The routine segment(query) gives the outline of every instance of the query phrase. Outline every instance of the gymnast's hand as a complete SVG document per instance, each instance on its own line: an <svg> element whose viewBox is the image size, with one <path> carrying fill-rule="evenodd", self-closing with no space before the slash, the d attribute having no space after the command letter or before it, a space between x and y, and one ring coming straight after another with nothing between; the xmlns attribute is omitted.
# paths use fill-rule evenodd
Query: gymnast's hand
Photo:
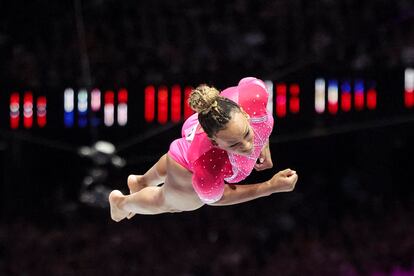
<svg viewBox="0 0 414 276"><path fill-rule="evenodd" d="M273 164L272 159L268 141L267 143L264 148L263 148L257 161L257 162L254 167L257 171L261 171L267 169L269 169L273 167Z"/></svg>
<svg viewBox="0 0 414 276"><path fill-rule="evenodd" d="M290 169L286 169L282 171L280 171L273 176L269 181L270 186L273 193L280 192L288 192L293 190L298 179L298 174L297 176L296 171Z"/></svg>

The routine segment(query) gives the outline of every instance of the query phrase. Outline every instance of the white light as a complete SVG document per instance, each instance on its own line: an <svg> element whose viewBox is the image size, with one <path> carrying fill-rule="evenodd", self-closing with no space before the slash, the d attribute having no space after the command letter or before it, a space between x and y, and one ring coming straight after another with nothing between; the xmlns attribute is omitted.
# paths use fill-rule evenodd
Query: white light
<svg viewBox="0 0 414 276"><path fill-rule="evenodd" d="M328 85L328 102L331 104L337 104L338 102L338 87L337 83L333 83Z"/></svg>
<svg viewBox="0 0 414 276"><path fill-rule="evenodd" d="M124 126L127 124L128 116L128 107L126 103L119 103L117 109L117 119L118 123L120 126Z"/></svg>
<svg viewBox="0 0 414 276"><path fill-rule="evenodd" d="M273 87L273 82L271 80L268 80L264 81L266 87L267 93L268 91L268 96L267 111L271 114L273 114L273 92L274 94Z"/></svg>
<svg viewBox="0 0 414 276"><path fill-rule="evenodd" d="M112 143L105 141L99 141L94 144L94 148L99 152L101 152L109 155L114 153L115 151L115 147Z"/></svg>
<svg viewBox="0 0 414 276"><path fill-rule="evenodd" d="M79 147L78 153L82 156L89 156L93 153L92 152L91 148L84 146L80 148Z"/></svg>
<svg viewBox="0 0 414 276"><path fill-rule="evenodd" d="M408 92L414 92L414 69L412 68L407 68L405 71L405 91Z"/></svg>
<svg viewBox="0 0 414 276"><path fill-rule="evenodd" d="M42 104L38 103L37 106L37 115L41 117L46 115L46 106L47 108L46 104Z"/></svg>
<svg viewBox="0 0 414 276"><path fill-rule="evenodd" d="M31 103L24 103L23 112L24 117L28 117L28 118L33 116L33 104Z"/></svg>
<svg viewBox="0 0 414 276"><path fill-rule="evenodd" d="M315 109L318 114L323 113L325 110L325 80L320 78L315 80Z"/></svg>
<svg viewBox="0 0 414 276"><path fill-rule="evenodd" d="M74 108L74 90L71 88L66 88L64 92L64 111L67 112L73 112Z"/></svg>
<svg viewBox="0 0 414 276"><path fill-rule="evenodd" d="M88 95L86 89L81 89L78 93L78 111L84 113L82 112L87 112L88 106Z"/></svg>
<svg viewBox="0 0 414 276"><path fill-rule="evenodd" d="M23 113L25 115L23 116L29 118L33 116L33 110L31 109L25 109Z"/></svg>
<svg viewBox="0 0 414 276"><path fill-rule="evenodd" d="M109 127L110 125L111 127L114 123L114 105L112 104L105 104L104 107L104 124Z"/></svg>
<svg viewBox="0 0 414 276"><path fill-rule="evenodd" d="M19 113L19 103L11 103L10 106L10 112L13 113Z"/></svg>

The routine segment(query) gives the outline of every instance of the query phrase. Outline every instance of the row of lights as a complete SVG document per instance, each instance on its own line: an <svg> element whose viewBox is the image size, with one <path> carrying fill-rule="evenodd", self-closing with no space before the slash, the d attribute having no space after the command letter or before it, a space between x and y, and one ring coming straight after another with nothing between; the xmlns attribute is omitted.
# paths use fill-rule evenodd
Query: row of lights
<svg viewBox="0 0 414 276"><path fill-rule="evenodd" d="M286 117L288 113L293 114L299 113L300 109L300 86L296 83L287 84L282 82L283 83L274 83L270 80L266 80L265 83L266 87L269 97L267 107L268 110L272 115L274 111L278 118ZM274 89L276 92L276 97L274 101ZM273 106L275 102L275 107Z"/></svg>
<svg viewBox="0 0 414 276"><path fill-rule="evenodd" d="M363 80L348 81L326 80L322 78L315 79L315 109L316 113L321 114L327 112L333 115L337 114L339 110L345 112L349 112L353 107L357 112L366 108L369 110L375 110L377 106L377 91L374 82L369 82L366 88ZM183 90L179 85L172 86L170 95L167 86L161 86L156 89L154 85L150 85L145 88L144 96L145 100L145 110L144 117L146 122L151 123L155 121L161 124L165 124L168 120L169 115L172 122L178 122L189 117L193 113L188 104L188 99L192 88L186 85ZM269 96L267 107L270 113L275 114L276 117L281 118L285 117L289 114L294 115L299 113L301 108L300 99L300 95L301 89L299 84L295 83L275 83L266 79L265 83ZM181 100L182 94L182 89L184 92L184 101ZM180 111L183 105L184 112ZM414 77L412 86L414 87ZM169 102L169 94L171 97ZM183 118L180 116L183 113Z"/></svg>
<svg viewBox="0 0 414 276"><path fill-rule="evenodd" d="M156 90L155 85L148 85L144 91L144 118L146 122L150 123L156 120L161 124L167 123L169 113L172 122L178 122L182 120L182 113L185 120L195 112L189 107L188 101L190 93L193 88L190 86L186 86L182 88L178 85L173 85L171 88L171 94L170 107L169 104L169 95L167 86L161 86ZM184 92L184 97L181 96ZM155 108L155 107L157 107L157 113Z"/></svg>
<svg viewBox="0 0 414 276"><path fill-rule="evenodd" d="M183 88L179 85L173 85L170 90L170 93L167 86L161 86L157 88L153 85L148 85L144 91L144 118L146 122L151 123L155 121L161 124L167 123L169 118L173 122L179 122L183 119L185 120L195 112L189 107L188 100L192 87L187 85ZM295 114L299 112L300 108L299 94L300 88L298 84L292 84L278 83L274 85L272 81L266 81L265 83L268 91L273 91L273 87L276 86L276 95L277 93L275 112L278 117L285 117L288 111L287 106L287 91L289 91L289 112ZM273 93L268 93L271 97L267 107L273 113ZM172 100L168 100L170 96Z"/></svg>
<svg viewBox="0 0 414 276"><path fill-rule="evenodd" d="M80 89L76 92L72 87L64 90L64 125L69 128L75 126L75 116L77 120L77 125L82 128L88 125L97 126L101 123L101 112L103 112L103 124L108 127L112 126L116 123L120 126L125 126L128 121L128 91L122 88L117 91L109 90L102 92L98 89L94 89L90 92L85 89ZM365 109L375 110L377 106L377 92L374 81L365 82L361 80L348 80L340 81L333 79L316 78L314 87L315 91L314 106L315 112L319 114L327 113L334 115L341 111L345 113L354 109L358 111ZM186 119L194 113L188 105L188 99L193 87L187 86L173 85L170 89L166 86L160 86L148 85L144 91L144 120L149 123L156 121L161 124L165 124L170 120L176 123ZM32 91L25 91L22 98L20 93L14 91L10 96L10 128L15 129L19 128L21 118L23 114L23 128L33 128L35 118L37 126L41 128L45 127L47 122L47 98L43 96L34 97ZM300 112L300 86L296 83L277 83L267 80L265 84L269 95L268 110L279 118L283 118L289 114L296 114ZM404 104L406 108L414 108L414 68L407 68L404 73ZM21 100L23 100L23 112L21 112Z"/></svg>
<svg viewBox="0 0 414 276"><path fill-rule="evenodd" d="M101 101L103 95L103 120L105 126L110 127L115 124L115 116L118 126L125 126L128 121L128 91L125 89L121 89L116 92L109 90L103 93L98 89L93 89L90 93L85 89L81 89L76 92L71 87L64 90L64 123L65 127L70 128L75 125L75 109L77 112L78 126L82 128L87 126L89 124L95 127L99 125L101 122L100 114L102 106ZM89 94L90 96L90 102L89 99Z"/></svg>
<svg viewBox="0 0 414 276"><path fill-rule="evenodd" d="M377 93L374 82L370 82L366 90L364 81L360 80L356 80L352 83L350 80L339 82L336 80L326 80L322 78L315 79L315 111L320 114L327 112L333 115L338 113L339 109L343 112L348 112L352 109L352 105L357 111L362 111L365 107L370 110L375 110L377 106Z"/></svg>
<svg viewBox="0 0 414 276"><path fill-rule="evenodd" d="M34 107L36 110L36 122L38 127L41 128L45 127L47 122L47 100L46 96L38 96L35 102L32 91L26 91L23 95L23 124L24 128L29 129L33 127L34 123ZM10 96L9 115L10 113L10 128L15 129L19 128L20 122L21 113L20 106L21 100L20 93L16 92L12 92ZM36 106L33 104L36 103Z"/></svg>
<svg viewBox="0 0 414 276"><path fill-rule="evenodd" d="M75 125L75 110L77 110L78 127L87 127L89 121L92 126L97 126L100 124L101 98L102 94L99 89L93 89L90 93L85 89L81 89L76 93L71 87L64 90L64 126L70 128ZM38 96L35 100L32 91L25 91L22 96L19 92L12 92L10 95L9 116L10 114L10 129L16 129L20 127L21 115L23 115L23 127L29 129L33 127L35 118L38 127L41 128L45 127L47 123L47 100L46 96ZM121 89L116 93L117 97L115 102L115 92L110 90L104 93L104 103L103 107L104 123L107 127L113 126L115 122L115 114L118 126L126 126L128 119L128 91L125 89ZM21 113L21 100L23 100L23 109ZM90 103L88 100L90 94Z"/></svg>

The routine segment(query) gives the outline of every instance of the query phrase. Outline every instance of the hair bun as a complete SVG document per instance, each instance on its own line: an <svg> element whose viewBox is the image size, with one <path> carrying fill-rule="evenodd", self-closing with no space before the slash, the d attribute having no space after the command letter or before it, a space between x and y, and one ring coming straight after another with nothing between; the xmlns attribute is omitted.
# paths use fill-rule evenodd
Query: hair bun
<svg viewBox="0 0 414 276"><path fill-rule="evenodd" d="M219 92L216 88L203 84L192 90L192 91L189 98L189 104L190 106L195 112L200 113L208 113L211 109L212 107L216 107L217 105L217 100L219 96Z"/></svg>

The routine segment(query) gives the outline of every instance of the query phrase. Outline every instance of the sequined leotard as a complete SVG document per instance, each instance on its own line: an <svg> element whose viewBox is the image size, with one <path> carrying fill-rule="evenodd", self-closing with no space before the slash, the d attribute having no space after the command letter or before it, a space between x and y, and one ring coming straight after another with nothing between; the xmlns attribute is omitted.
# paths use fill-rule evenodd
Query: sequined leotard
<svg viewBox="0 0 414 276"><path fill-rule="evenodd" d="M257 160L271 133L273 126L273 118L271 114L267 112L266 107L268 99L268 95L264 84L261 80L249 77L241 80L237 86L228 88L221 92L221 96L227 97L240 105L250 116L249 122L254 132L254 149L250 155L246 156L228 152L213 145L208 137L199 126L196 113L187 119L182 128L182 138L175 140L170 146L169 155L175 160L193 173L192 182L193 187L202 201L206 203L213 203L217 201L223 196L225 181L229 183L237 183L244 179L251 173Z"/></svg>

